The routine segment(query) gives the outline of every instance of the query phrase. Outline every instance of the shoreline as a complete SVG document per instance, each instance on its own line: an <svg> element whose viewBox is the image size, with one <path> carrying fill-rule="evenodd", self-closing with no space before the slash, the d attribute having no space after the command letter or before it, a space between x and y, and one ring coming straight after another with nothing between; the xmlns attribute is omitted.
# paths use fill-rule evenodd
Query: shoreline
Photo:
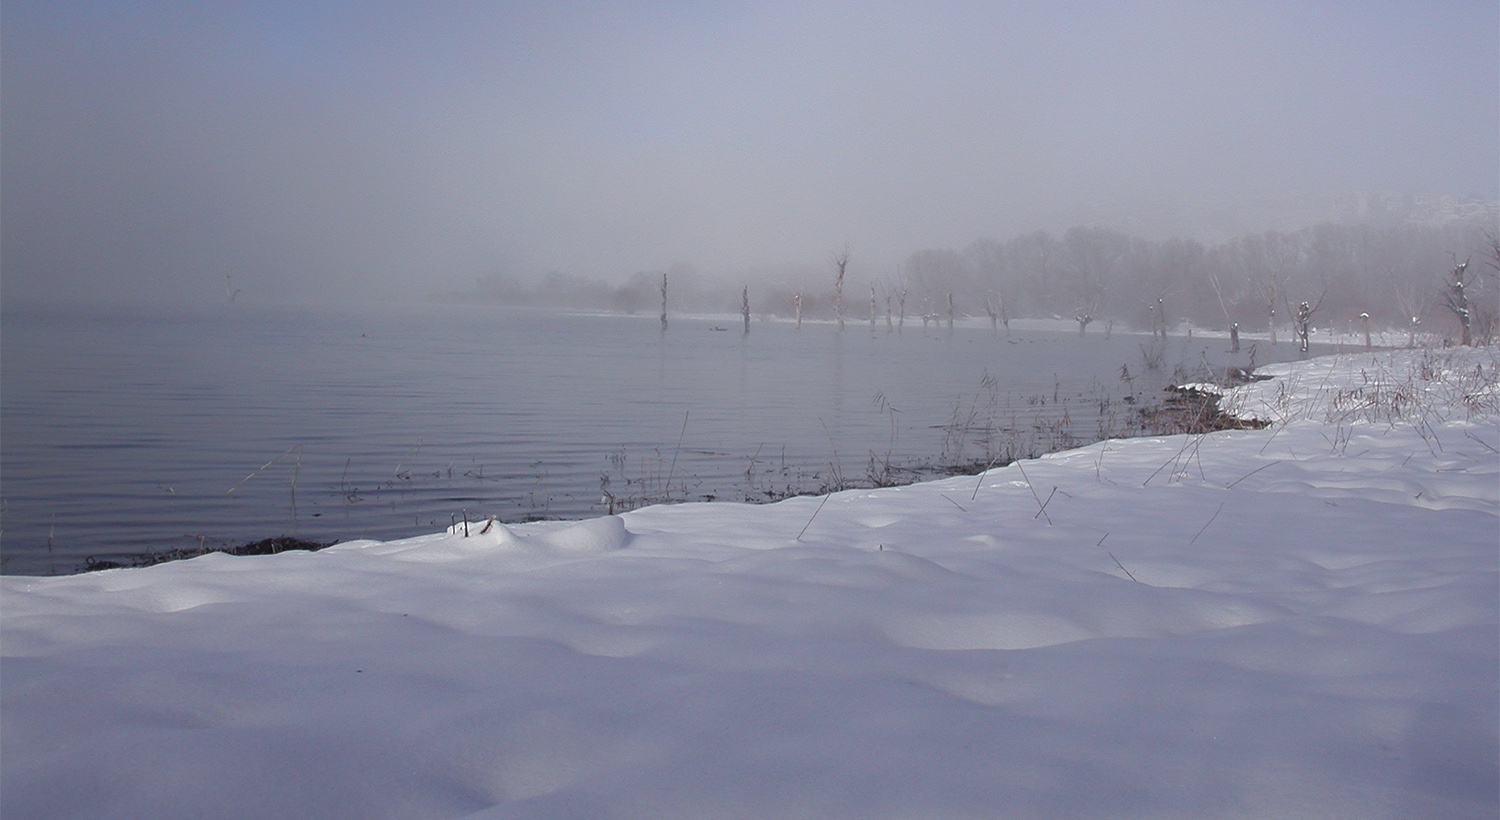
<svg viewBox="0 0 1500 820"><path fill-rule="evenodd" d="M1197 435L1232 430L1261 429L1273 423L1246 410L1243 404L1226 410L1219 405L1227 393L1237 387L1278 378L1232 370L1211 382L1191 381L1167 385L1158 401L1131 410L1131 417L1143 426L1133 432L1113 430L1106 436L1073 441L1054 449L946 464L934 459L898 464L875 464L874 454L866 478L839 479L837 486L830 486L826 478L819 487L791 487L764 491L764 497L746 497L742 503L757 505L772 504L794 498L819 498L843 491L915 486L927 482L965 476L973 477L1018 462L1107 442L1182 434ZM55 577L119 569L136 569L218 553L234 556L268 555L290 550L316 552L351 539L311 541L284 534L242 544L113 555L103 560L90 556L70 572L14 577ZM606 512L607 516L653 506L732 501L728 499L660 498L645 496L623 498ZM591 517L559 518L529 517L508 521L493 517L489 520L511 525L542 521L569 522L588 521ZM1336 354L1309 358L1301 363L1347 355L1376 355L1380 353ZM1416 350L1429 357L1439 351L1430 348ZM483 515L472 521L484 521Z"/></svg>

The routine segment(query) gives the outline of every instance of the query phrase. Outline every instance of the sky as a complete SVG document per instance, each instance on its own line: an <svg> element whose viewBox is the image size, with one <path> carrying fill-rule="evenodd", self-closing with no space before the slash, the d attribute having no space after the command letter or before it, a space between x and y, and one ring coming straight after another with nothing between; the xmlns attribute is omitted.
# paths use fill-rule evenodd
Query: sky
<svg viewBox="0 0 1500 820"><path fill-rule="evenodd" d="M1152 234L1212 238L1204 213L1255 213L1235 226L1258 231L1268 206L1336 192L1390 190L1500 197L1500 11L1493 2L695 3L46 2L7 0L0 9L0 292L3 298L213 304L235 288L246 301L404 300L471 288L481 276L502 275L528 282L551 271L614 280L683 263L737 282L788 269L821 270L846 246L855 280L892 276L911 252L1080 223L1129 226Z"/></svg>

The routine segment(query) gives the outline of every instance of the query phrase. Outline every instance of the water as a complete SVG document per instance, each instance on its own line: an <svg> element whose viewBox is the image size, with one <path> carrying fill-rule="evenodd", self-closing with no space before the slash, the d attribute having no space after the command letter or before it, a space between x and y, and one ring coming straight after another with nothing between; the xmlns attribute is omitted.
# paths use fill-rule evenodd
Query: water
<svg viewBox="0 0 1500 820"><path fill-rule="evenodd" d="M589 516L662 500L764 500L788 493L929 475L906 467L951 465L1044 450L1129 426L1131 399L1152 400L1176 367L1248 363L1248 355L1229 356L1221 340L1173 338L1160 371L1145 369L1141 336L1039 332L994 336L989 328L925 329L911 321L899 335L879 327L755 323L745 336L737 322L678 319L662 334L655 317L577 316L465 306L431 306L384 312L313 312L234 306L206 313L71 311L5 313L0 398L0 558L6 573L72 572L87 561L184 548L237 544L283 534L311 539L394 538L435 531L459 516L507 520ZM1296 354L1285 344L1259 350L1259 362Z"/></svg>

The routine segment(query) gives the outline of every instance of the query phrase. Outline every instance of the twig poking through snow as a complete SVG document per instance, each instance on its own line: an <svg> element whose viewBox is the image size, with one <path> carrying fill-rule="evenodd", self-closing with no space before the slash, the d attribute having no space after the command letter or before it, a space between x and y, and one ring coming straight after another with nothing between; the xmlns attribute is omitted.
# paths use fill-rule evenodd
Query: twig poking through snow
<svg viewBox="0 0 1500 820"><path fill-rule="evenodd" d="M670 498L671 487L671 483L675 473L675 464L682 445L686 429L688 423L689 411L684 411L684 420L677 445L675 450L673 456L664 490L668 498Z"/></svg>
<svg viewBox="0 0 1500 820"><path fill-rule="evenodd" d="M1015 462L1018 469L1021 473L1034 499L1038 505L1040 514L1046 519L1049 526L1053 526L1053 523L1045 511L1045 504L1041 501L1024 470L1023 464L1019 460Z"/></svg>
<svg viewBox="0 0 1500 820"><path fill-rule="evenodd" d="M977 498L977 494L982 485L985 478L991 467L987 466L977 477L976 484L972 493L971 494L971 501L975 501Z"/></svg>
<svg viewBox="0 0 1500 820"><path fill-rule="evenodd" d="M1209 526L1212 524L1222 510L1225 502L1221 502L1213 515L1209 520L1195 535L1190 541L1188 546L1192 546Z"/></svg>
<svg viewBox="0 0 1500 820"><path fill-rule="evenodd" d="M1493 453L1500 454L1500 451L1490 445L1486 442L1467 431L1465 431L1465 436L1478 443Z"/></svg>
<svg viewBox="0 0 1500 820"><path fill-rule="evenodd" d="M1106 551L1106 552L1121 570L1133 581L1137 583L1140 583L1138 579L1124 567L1112 553L1113 552Z"/></svg>
<svg viewBox="0 0 1500 820"><path fill-rule="evenodd" d="M1237 484L1263 470L1280 463L1280 460L1276 460L1261 466L1250 472L1226 486L1226 489L1232 488Z"/></svg>
<svg viewBox="0 0 1500 820"><path fill-rule="evenodd" d="M799 541L823 507L827 502L832 494L824 496L817 508L794 540Z"/></svg>
<svg viewBox="0 0 1500 820"><path fill-rule="evenodd" d="M1045 509L1057 492L1057 488L1054 487L1047 498L1040 506L1039 513L1033 516L1034 519L1045 514Z"/></svg>
<svg viewBox="0 0 1500 820"><path fill-rule="evenodd" d="M1134 582L1141 583L1113 554L1111 551L1106 550L1106 553L1123 572ZM1102 548L1102 544L1108 537L1110 533L1106 532L1095 545Z"/></svg>

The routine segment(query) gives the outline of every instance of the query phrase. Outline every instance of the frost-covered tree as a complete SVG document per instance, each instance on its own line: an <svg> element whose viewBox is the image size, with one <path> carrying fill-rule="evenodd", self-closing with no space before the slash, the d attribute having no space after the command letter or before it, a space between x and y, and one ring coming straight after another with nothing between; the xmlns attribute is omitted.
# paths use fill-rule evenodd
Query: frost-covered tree
<svg viewBox="0 0 1500 820"><path fill-rule="evenodd" d="M1321 294L1316 303L1310 304L1306 301L1301 301L1294 313L1288 304L1288 313L1294 316L1294 333L1298 346L1299 352L1305 353L1309 351L1312 318L1322 305L1326 294Z"/></svg>
<svg viewBox="0 0 1500 820"><path fill-rule="evenodd" d="M1454 314L1459 323L1461 332L1460 345L1469 346L1472 342L1472 334L1473 314L1467 290L1470 284L1470 276L1468 272L1470 260L1466 259L1463 263L1455 264L1447 281L1443 296L1445 307Z"/></svg>

